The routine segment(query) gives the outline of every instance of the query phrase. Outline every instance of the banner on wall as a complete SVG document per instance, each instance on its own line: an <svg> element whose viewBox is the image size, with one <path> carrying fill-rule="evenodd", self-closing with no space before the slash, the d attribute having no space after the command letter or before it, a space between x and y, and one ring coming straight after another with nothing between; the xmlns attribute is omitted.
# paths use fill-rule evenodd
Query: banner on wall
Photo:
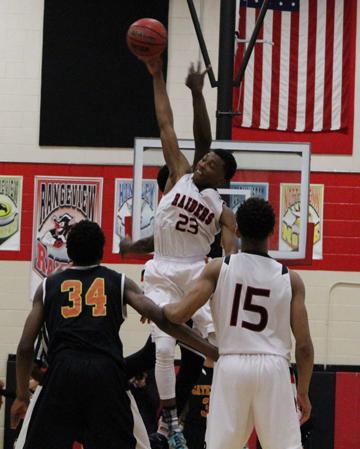
<svg viewBox="0 0 360 449"><path fill-rule="evenodd" d="M133 192L133 181L129 179L115 179L115 192L114 215L113 240L113 253L119 253L119 246L120 240L124 238L129 231L126 223L128 218L131 223L132 212ZM156 180L143 179L142 184L141 223L141 238L144 238L153 235L154 231L154 222L156 209L158 201L158 186Z"/></svg>
<svg viewBox="0 0 360 449"><path fill-rule="evenodd" d="M298 249L300 225L300 184L283 184L280 184L280 207L279 246L280 250ZM309 191L309 222L314 223L313 259L322 259L323 234L322 230L323 218L323 208L324 184L311 184Z"/></svg>
<svg viewBox="0 0 360 449"><path fill-rule="evenodd" d="M51 274L56 269L69 263L66 248L66 241L71 225L83 219L88 219L101 224L102 191L103 183L103 178L50 177L35 176L33 233L31 289L33 294L42 279Z"/></svg>
<svg viewBox="0 0 360 449"><path fill-rule="evenodd" d="M230 182L230 190L237 190L238 192L230 194L229 203L230 208L236 213L237 208L247 199L251 197L258 197L268 201L268 194L269 184L265 183L235 182Z"/></svg>
<svg viewBox="0 0 360 449"><path fill-rule="evenodd" d="M0 176L0 251L16 251L20 250L21 211L22 189L22 176Z"/></svg>

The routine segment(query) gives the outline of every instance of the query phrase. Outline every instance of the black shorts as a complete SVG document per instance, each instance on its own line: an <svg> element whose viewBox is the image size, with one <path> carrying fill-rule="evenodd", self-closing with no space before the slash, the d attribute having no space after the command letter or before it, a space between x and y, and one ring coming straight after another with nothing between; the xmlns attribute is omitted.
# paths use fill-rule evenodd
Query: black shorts
<svg viewBox="0 0 360 449"><path fill-rule="evenodd" d="M128 390L126 377L120 366L111 358L101 355L64 351L56 356L45 377L41 391L35 403L29 407L30 420L26 430L20 436L16 446L17 449L72 449L74 441L81 441L86 449L135 449L137 444L134 430L144 425L137 410L133 410L133 405ZM145 440L145 447L149 447Z"/></svg>
<svg viewBox="0 0 360 449"><path fill-rule="evenodd" d="M194 423L191 424L185 423L183 432L187 443L188 449L204 449L205 445L205 440L206 426L200 425L198 426Z"/></svg>

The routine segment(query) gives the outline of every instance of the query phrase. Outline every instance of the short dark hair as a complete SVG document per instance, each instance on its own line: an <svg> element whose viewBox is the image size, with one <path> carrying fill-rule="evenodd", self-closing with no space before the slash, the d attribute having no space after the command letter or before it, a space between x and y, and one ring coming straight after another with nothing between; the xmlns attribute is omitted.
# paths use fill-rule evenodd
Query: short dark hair
<svg viewBox="0 0 360 449"><path fill-rule="evenodd" d="M210 150L214 153L219 157L221 158L224 164L224 176L226 180L230 180L234 175L236 173L237 167L237 163L233 155L230 151L221 149L213 149L215 150Z"/></svg>
<svg viewBox="0 0 360 449"><path fill-rule="evenodd" d="M169 170L167 165L165 165L161 167L157 175L157 182L159 189L162 193L164 192L169 175Z"/></svg>
<svg viewBox="0 0 360 449"><path fill-rule="evenodd" d="M76 264L85 266L88 265L92 265L100 261L103 256L103 250L105 242L105 236L101 228L97 223L87 220L82 220L72 226L67 237L67 252L70 259Z"/></svg>
<svg viewBox="0 0 360 449"><path fill-rule="evenodd" d="M270 203L260 198L252 197L243 202L238 208L236 214L236 220L241 235L246 238L258 240L263 240L271 234L274 228L275 222L275 213Z"/></svg>

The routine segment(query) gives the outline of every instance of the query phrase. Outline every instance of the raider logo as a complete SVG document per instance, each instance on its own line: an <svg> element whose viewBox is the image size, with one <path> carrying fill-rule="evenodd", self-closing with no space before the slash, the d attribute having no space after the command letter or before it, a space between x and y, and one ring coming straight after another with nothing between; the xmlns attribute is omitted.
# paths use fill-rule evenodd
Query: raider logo
<svg viewBox="0 0 360 449"><path fill-rule="evenodd" d="M66 248L66 240L71 227L74 223L84 219L94 220L96 207L97 195L97 185L91 184L79 184L53 181L51 182L41 182L39 189L38 205L39 203L35 254L34 267L41 277L46 277L59 267L69 263Z"/></svg>

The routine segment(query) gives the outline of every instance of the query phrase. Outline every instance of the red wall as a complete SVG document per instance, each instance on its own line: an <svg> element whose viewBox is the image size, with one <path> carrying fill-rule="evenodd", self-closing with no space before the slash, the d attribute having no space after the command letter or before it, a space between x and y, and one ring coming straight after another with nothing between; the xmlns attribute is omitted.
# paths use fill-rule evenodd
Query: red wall
<svg viewBox="0 0 360 449"><path fill-rule="evenodd" d="M360 448L360 373L337 373L336 384L336 397L335 420L335 449L343 449Z"/></svg>
<svg viewBox="0 0 360 449"><path fill-rule="evenodd" d="M323 260L314 260L312 265L307 269L342 271L360 271L360 174L340 173L325 173L313 172L311 176L311 184L324 184ZM21 231L21 251L0 251L0 260L30 260L31 254L34 191L34 176L65 176L104 177L103 191L102 226L106 234L107 240L104 261L108 263L116 263L120 261L119 256L111 253L113 224L114 186L114 178L132 178L132 166L95 165L40 164L8 163L0 163L0 174L5 175L23 175L23 193ZM271 184L278 185L281 180L279 174L274 172L270 177L260 172L252 172L252 179L247 180L244 173L239 172L236 177L244 181L258 182L263 181L269 182L269 199L277 210L279 206L279 191L277 187L272 189ZM145 168L144 177L156 177L157 168ZM142 258L126 259L126 263L141 263ZM287 181L291 181L288 175Z"/></svg>

